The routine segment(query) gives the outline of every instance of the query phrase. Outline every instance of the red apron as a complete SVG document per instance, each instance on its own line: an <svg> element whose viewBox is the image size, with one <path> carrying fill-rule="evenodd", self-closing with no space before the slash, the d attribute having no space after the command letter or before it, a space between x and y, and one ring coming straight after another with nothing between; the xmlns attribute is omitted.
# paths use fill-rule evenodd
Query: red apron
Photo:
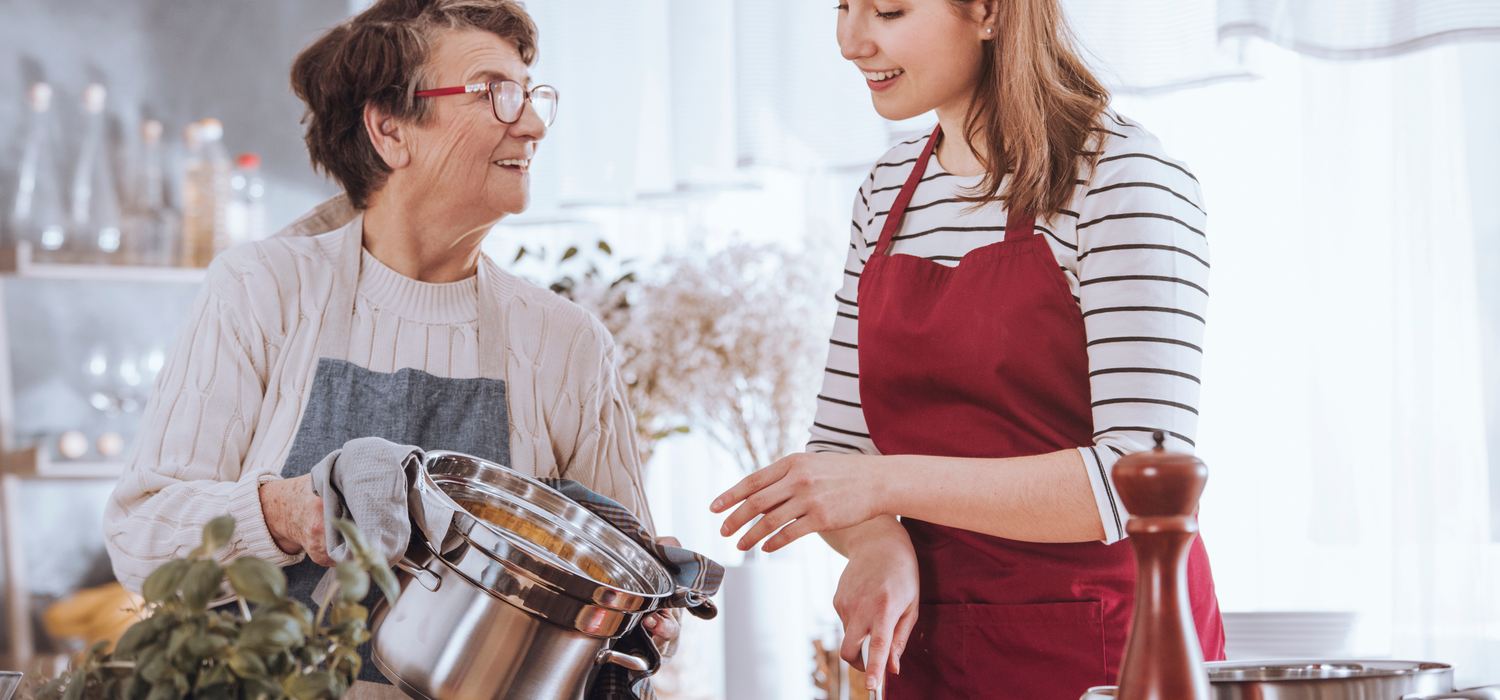
<svg viewBox="0 0 1500 700"><path fill-rule="evenodd" d="M954 268L909 255L889 255L889 247L941 132L935 129L894 204L859 283L859 351L861 403L872 440L881 453L986 458L1031 456L1094 444L1084 321L1049 246L1034 230L1033 215L1009 211L1004 241L973 250ZM1052 544L1028 543L902 518L919 558L920 615L901 659L902 674L887 676L890 699L1011 698L1018 700L1076 700L1090 686L1115 684L1131 621L1136 569L1129 541ZM1190 599L1205 659L1223 659L1224 636L1206 552L1200 536L1191 547L1188 572Z"/></svg>

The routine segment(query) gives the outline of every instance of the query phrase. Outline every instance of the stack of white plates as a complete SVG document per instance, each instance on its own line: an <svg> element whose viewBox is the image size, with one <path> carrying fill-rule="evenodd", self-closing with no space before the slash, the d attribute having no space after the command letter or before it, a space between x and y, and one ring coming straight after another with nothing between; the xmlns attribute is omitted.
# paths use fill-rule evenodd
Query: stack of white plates
<svg viewBox="0 0 1500 700"><path fill-rule="evenodd" d="M1228 660L1316 658L1333 659L1349 656L1350 636L1357 614L1350 612L1227 612L1222 614L1226 636L1226 655Z"/></svg>

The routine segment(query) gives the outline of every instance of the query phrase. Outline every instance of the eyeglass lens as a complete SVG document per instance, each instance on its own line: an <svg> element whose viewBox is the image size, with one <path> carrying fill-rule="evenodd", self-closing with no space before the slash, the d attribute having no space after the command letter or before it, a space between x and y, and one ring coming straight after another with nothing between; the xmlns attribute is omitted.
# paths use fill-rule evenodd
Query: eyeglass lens
<svg viewBox="0 0 1500 700"><path fill-rule="evenodd" d="M526 92L519 83L507 80L490 84L495 115L500 121L508 124L516 122L520 118L526 102ZM530 91L530 101L544 125L550 126L555 118L557 109L557 92L549 86L537 86Z"/></svg>

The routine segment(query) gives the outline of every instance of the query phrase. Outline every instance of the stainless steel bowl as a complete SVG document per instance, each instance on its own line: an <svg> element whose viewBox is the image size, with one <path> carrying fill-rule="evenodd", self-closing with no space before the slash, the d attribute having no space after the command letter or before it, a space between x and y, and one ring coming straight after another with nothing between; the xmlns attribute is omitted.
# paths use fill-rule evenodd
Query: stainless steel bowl
<svg viewBox="0 0 1500 700"><path fill-rule="evenodd" d="M501 466L460 453L429 451L419 487L453 510L450 528L435 542L417 535L400 568L401 597L393 606L382 602L372 614L373 660L384 675L413 697L440 700L578 700L600 664L611 663L648 671L651 661L615 652L611 644L674 593L674 583L663 566L643 547L604 520L541 483ZM478 517L461 503L487 516Z"/></svg>

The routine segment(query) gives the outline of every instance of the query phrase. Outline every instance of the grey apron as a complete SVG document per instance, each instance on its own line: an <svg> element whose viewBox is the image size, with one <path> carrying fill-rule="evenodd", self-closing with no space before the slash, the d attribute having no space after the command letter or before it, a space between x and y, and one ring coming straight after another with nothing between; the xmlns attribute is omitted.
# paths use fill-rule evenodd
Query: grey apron
<svg viewBox="0 0 1500 700"><path fill-rule="evenodd" d="M300 425L282 472L283 479L306 475L322 459L355 438L379 437L398 444L416 446L424 450L454 450L505 465L510 465L508 406L502 351L504 345L496 335L504 327L494 295L488 293L488 274L482 258L478 269L479 347L480 377L471 379L442 378L417 369L405 368L392 373L375 372L352 364L347 358L362 249L362 218L352 223L341 245L332 291L319 334L317 367ZM327 569L306 559L285 569L290 596L317 611L312 593ZM358 680L389 684L370 659L371 644L367 642L358 649L364 662ZM381 595L375 587L363 604L370 610Z"/></svg>

